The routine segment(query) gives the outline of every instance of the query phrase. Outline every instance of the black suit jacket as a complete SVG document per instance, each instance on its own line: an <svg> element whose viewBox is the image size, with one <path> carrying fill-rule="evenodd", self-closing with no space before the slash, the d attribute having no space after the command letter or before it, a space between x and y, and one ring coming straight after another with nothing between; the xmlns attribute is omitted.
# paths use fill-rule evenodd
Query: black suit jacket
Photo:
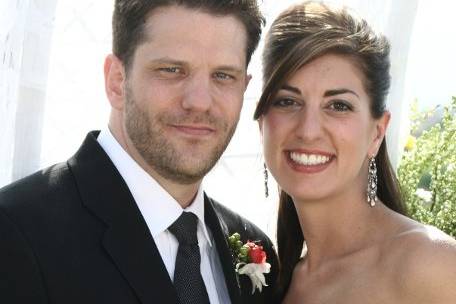
<svg viewBox="0 0 456 304"><path fill-rule="evenodd" d="M142 216L125 182L96 140L97 132L91 132L77 153L65 163L58 164L5 187L0 190L0 303L8 304L75 303L82 304L177 303L175 290L152 237ZM213 235L232 303L272 303L274 285L277 273L277 260L270 240L254 225L206 196L205 201L205 220ZM234 232L239 232L245 240L261 240L267 252L272 271L266 275L268 285L261 294L257 291L252 297L250 281L246 276L237 277L234 269L233 258L228 248L227 237Z"/></svg>

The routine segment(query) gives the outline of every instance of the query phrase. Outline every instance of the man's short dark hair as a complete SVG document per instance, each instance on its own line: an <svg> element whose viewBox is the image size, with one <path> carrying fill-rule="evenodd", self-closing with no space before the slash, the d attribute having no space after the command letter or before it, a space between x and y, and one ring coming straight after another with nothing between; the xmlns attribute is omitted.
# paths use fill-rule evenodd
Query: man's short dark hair
<svg viewBox="0 0 456 304"><path fill-rule="evenodd" d="M136 49L146 39L144 31L144 26L148 17L156 8L161 7L175 5L182 6L187 8L200 10L216 16L233 16L239 20L245 27L247 34L246 65L248 64L254 51L258 45L265 20L258 6L257 0L116 0L112 21L113 39L113 52L123 63L127 70L130 66Z"/></svg>

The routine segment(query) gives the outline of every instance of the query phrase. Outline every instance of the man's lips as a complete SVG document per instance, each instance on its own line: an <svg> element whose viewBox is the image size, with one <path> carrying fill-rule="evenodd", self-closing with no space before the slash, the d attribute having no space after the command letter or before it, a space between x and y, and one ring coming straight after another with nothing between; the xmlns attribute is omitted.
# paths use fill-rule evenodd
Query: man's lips
<svg viewBox="0 0 456 304"><path fill-rule="evenodd" d="M198 124L181 124L177 125L171 125L172 127L180 132L188 135L199 136L204 136L212 134L216 131L216 129L210 126Z"/></svg>

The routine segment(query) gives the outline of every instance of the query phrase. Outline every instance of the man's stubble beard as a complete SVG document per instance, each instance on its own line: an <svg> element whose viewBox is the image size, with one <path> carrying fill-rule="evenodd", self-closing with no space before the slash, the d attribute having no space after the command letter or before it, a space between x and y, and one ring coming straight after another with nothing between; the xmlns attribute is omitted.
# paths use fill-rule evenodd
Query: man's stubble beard
<svg viewBox="0 0 456 304"><path fill-rule="evenodd" d="M215 165L225 150L235 131L239 116L231 126L228 122L217 119L207 113L192 114L192 112L186 112L189 114L177 114L163 113L152 116L138 107L130 88L127 87L125 121L126 131L135 148L148 165L157 173L164 178L180 184L192 184L201 180ZM218 142L205 150L199 151L199 157L189 157L188 153L192 153L184 148L182 152L166 136L161 127L168 123L178 124L181 123L203 123L214 127L219 135L215 140ZM202 143L197 140L193 142L187 141L190 145L208 144L206 142Z"/></svg>

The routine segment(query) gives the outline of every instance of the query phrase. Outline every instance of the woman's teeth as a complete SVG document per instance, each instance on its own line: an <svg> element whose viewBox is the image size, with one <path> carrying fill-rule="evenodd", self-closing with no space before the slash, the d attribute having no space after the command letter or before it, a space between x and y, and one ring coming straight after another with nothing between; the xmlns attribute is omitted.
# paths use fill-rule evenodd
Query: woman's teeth
<svg viewBox="0 0 456 304"><path fill-rule="evenodd" d="M302 165L318 165L323 164L329 162L330 158L329 156L320 155L314 154L306 154L302 153L290 152L290 158L295 162Z"/></svg>

